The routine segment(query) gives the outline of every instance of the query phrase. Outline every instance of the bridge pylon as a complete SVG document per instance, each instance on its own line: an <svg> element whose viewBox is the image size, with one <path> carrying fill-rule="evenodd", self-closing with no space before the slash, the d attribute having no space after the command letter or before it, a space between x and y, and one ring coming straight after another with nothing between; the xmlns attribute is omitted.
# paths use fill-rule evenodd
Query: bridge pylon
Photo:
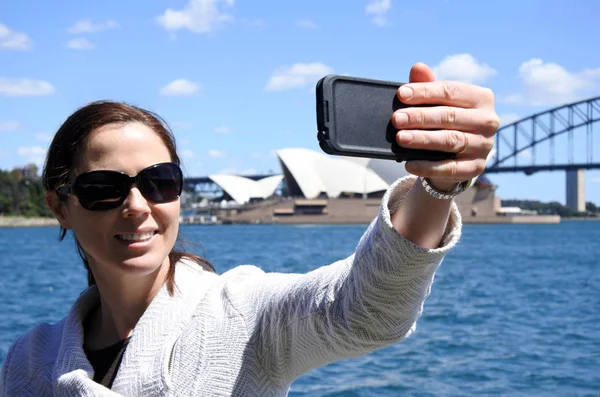
<svg viewBox="0 0 600 397"><path fill-rule="evenodd" d="M585 195L585 176L584 169L566 170L566 205L580 212L584 212L586 210Z"/></svg>

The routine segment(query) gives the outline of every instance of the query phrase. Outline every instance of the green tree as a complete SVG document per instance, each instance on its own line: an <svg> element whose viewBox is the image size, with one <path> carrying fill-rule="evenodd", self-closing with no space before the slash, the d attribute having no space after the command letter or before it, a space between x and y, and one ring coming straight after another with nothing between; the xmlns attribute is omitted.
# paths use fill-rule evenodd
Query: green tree
<svg viewBox="0 0 600 397"><path fill-rule="evenodd" d="M37 177L37 170L29 165L26 173L19 169L15 169L9 172L0 170L0 214L7 215L16 215L32 217L50 217L52 215L45 202L45 193L41 178Z"/></svg>
<svg viewBox="0 0 600 397"><path fill-rule="evenodd" d="M572 208L555 201L545 203L543 202L532 200L502 200L502 206L507 207L518 207L525 210L535 210L540 214L557 215L564 217L577 217L589 215L589 213L596 213L592 209L599 210L596 206L591 203L588 203L587 212L579 212Z"/></svg>

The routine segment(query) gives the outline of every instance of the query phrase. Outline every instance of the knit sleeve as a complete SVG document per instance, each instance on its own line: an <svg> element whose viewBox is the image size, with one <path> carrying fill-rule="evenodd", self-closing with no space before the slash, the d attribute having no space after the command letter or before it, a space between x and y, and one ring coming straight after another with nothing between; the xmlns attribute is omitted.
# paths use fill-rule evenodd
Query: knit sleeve
<svg viewBox="0 0 600 397"><path fill-rule="evenodd" d="M378 216L373 220L360 240L354 253L349 257L305 274L252 273L241 276L227 287L227 294L232 303L245 319L258 360L272 382L278 385L285 385L310 370L337 360L360 356L402 340L413 332L432 284L435 272L445 255L458 241L461 231L461 219L455 203L439 249L426 249L413 244L398 233L391 224L391 212L398 208L414 182L414 177L407 177L394 183L384 196Z"/></svg>

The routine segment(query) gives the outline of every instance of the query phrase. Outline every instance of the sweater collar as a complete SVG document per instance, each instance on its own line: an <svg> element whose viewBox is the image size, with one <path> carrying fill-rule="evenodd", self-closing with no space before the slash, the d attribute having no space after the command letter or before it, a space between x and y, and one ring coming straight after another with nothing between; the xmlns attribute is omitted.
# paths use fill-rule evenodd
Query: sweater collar
<svg viewBox="0 0 600 397"><path fill-rule="evenodd" d="M88 389L91 396L132 395L142 395L144 390L149 387L155 390L165 389L166 385L165 373L160 376L154 371L145 371L140 369L163 369L164 356L170 353L169 349L165 349L165 344L174 343L176 338L188 323L196 307L206 292L210 283L214 282L213 273L206 272L198 264L183 260L176 265L175 282L176 286L174 295L170 296L164 284L142 316L133 331L111 391L93 381L93 369L83 349L84 337L83 321L91 310L99 304L100 297L96 286L91 286L78 297L64 321L61 342L53 370L54 389L57 395L66 395Z"/></svg>

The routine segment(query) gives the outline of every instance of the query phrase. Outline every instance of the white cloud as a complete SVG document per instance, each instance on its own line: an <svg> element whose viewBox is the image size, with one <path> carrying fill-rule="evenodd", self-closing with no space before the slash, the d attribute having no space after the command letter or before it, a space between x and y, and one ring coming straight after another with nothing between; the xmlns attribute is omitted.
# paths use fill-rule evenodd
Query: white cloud
<svg viewBox="0 0 600 397"><path fill-rule="evenodd" d="M194 152L191 150L187 149L182 151L181 152L182 157L186 159L194 158Z"/></svg>
<svg viewBox="0 0 600 397"><path fill-rule="evenodd" d="M114 20L109 20L95 24L89 18L84 20L80 20L67 30L70 34L76 34L93 33L101 31L119 28L120 25Z"/></svg>
<svg viewBox="0 0 600 397"><path fill-rule="evenodd" d="M504 102L514 104L524 104L525 101L523 95L518 93L513 94L508 95L504 98Z"/></svg>
<svg viewBox="0 0 600 397"><path fill-rule="evenodd" d="M386 15L391 7L391 0L370 0L365 9L366 14L372 16L372 20L375 24L379 26L383 26L387 24L387 20Z"/></svg>
<svg viewBox="0 0 600 397"><path fill-rule="evenodd" d="M499 116L501 123L500 125L502 126L510 124L521 119L522 117L518 115L513 113L508 113L510 114L503 114L499 115Z"/></svg>
<svg viewBox="0 0 600 397"><path fill-rule="evenodd" d="M18 97L50 95L56 91L53 85L45 81L22 78L0 78L0 96Z"/></svg>
<svg viewBox="0 0 600 397"><path fill-rule="evenodd" d="M32 162L39 166L43 165L46 155L46 148L38 146L33 146L29 147L18 147L17 152L21 157L26 157L28 162Z"/></svg>
<svg viewBox="0 0 600 397"><path fill-rule="evenodd" d="M0 132L13 131L20 129L22 126L19 122L13 121L0 121Z"/></svg>
<svg viewBox="0 0 600 397"><path fill-rule="evenodd" d="M31 38L27 34L19 32L14 31L7 27L6 25L0 24L0 49L12 50L25 51L31 49L33 45Z"/></svg>
<svg viewBox="0 0 600 397"><path fill-rule="evenodd" d="M229 134L233 131L232 130L230 127L223 125L215 128L214 132L218 134Z"/></svg>
<svg viewBox="0 0 600 397"><path fill-rule="evenodd" d="M488 65L477 61L471 54L464 53L466 54L458 54L445 57L440 64L433 68L436 78L442 80L455 80L470 83L478 83L483 82L496 73L496 71Z"/></svg>
<svg viewBox="0 0 600 397"><path fill-rule="evenodd" d="M313 85L322 77L333 72L332 68L322 63L311 63L305 64L299 63L289 67L276 70L268 82L265 88L266 91L279 91L305 87L310 84Z"/></svg>
<svg viewBox="0 0 600 397"><path fill-rule="evenodd" d="M198 94L201 89L201 85L190 81L185 79L178 79L171 82L162 88L161 89L161 94L167 96L188 96Z"/></svg>
<svg viewBox="0 0 600 397"><path fill-rule="evenodd" d="M314 21L307 19L303 19L305 20L300 20L296 22L296 26L306 29L313 30L317 29L318 27Z"/></svg>
<svg viewBox="0 0 600 397"><path fill-rule="evenodd" d="M85 38L76 38L68 41L66 44L67 47L74 50L91 50L95 48L95 46L92 42Z"/></svg>
<svg viewBox="0 0 600 397"><path fill-rule="evenodd" d="M532 59L521 64L519 70L519 74L522 84L522 88L520 93L512 94L505 98L505 102L517 104L539 106L557 105L575 101L589 95L593 92L598 89L600 81L600 68L583 70L579 72L570 72L563 67L555 63L549 62L545 63L540 59Z"/></svg>
<svg viewBox="0 0 600 397"><path fill-rule="evenodd" d="M53 139L53 135L49 134L41 133L35 135L36 140L43 142L48 143Z"/></svg>
<svg viewBox="0 0 600 397"><path fill-rule="evenodd" d="M226 153L220 150L212 149L208 151L210 157L216 158L220 158L225 157Z"/></svg>
<svg viewBox="0 0 600 397"><path fill-rule="evenodd" d="M194 33L203 34L210 33L218 26L224 23L234 21L233 17L221 10L226 7L232 7L234 4L234 0L190 0L183 10L179 10L167 9L162 15L157 18L160 25L170 32L174 32L181 29L187 29Z"/></svg>
<svg viewBox="0 0 600 397"><path fill-rule="evenodd" d="M246 176L250 176L258 174L257 173L257 171L255 169L251 168L243 170L240 173L240 175Z"/></svg>
<svg viewBox="0 0 600 397"><path fill-rule="evenodd" d="M217 172L217 174L224 174L233 175L237 175L237 170L234 168L225 168L227 169L223 169Z"/></svg>
<svg viewBox="0 0 600 397"><path fill-rule="evenodd" d="M46 151L46 149L42 147L38 146L33 146L29 147L18 147L17 151L19 155L24 156L26 156L45 155Z"/></svg>

